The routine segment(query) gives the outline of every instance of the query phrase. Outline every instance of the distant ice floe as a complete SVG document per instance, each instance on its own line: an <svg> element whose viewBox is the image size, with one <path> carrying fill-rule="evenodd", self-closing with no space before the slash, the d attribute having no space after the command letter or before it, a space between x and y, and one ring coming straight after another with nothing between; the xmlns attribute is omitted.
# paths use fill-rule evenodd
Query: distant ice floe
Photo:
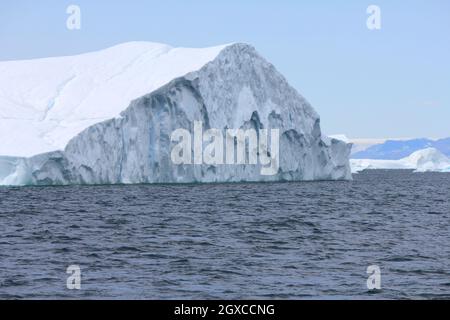
<svg viewBox="0 0 450 320"><path fill-rule="evenodd" d="M352 173L356 173L368 169L407 169L414 170L414 172L450 172L450 158L445 155L435 148L426 148L413 153L409 156L399 160L384 160L362 159L350 159Z"/></svg>

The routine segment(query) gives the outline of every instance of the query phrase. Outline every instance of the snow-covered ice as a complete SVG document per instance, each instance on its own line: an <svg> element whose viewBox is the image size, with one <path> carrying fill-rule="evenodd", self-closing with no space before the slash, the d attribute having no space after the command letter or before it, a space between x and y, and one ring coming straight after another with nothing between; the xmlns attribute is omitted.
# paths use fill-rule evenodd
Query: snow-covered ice
<svg viewBox="0 0 450 320"><path fill-rule="evenodd" d="M64 149L71 138L93 124L116 117L129 105L132 100L149 93L176 78L198 69L215 58L225 46L221 46L203 49L173 48L164 44L145 42L129 42L96 52L72 56L19 61L10 61L0 62L0 138L0 156L14 156L27 157L46 152Z"/></svg>
<svg viewBox="0 0 450 320"><path fill-rule="evenodd" d="M336 139L344 142L348 144L352 142L351 141L345 134L337 134L335 135L328 135L329 138Z"/></svg>

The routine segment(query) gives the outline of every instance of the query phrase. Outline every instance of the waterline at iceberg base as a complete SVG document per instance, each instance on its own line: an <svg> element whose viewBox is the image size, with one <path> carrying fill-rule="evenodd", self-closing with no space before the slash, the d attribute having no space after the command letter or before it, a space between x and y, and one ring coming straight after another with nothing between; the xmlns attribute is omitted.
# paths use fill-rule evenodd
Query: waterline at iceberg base
<svg viewBox="0 0 450 320"><path fill-rule="evenodd" d="M73 135L61 149L32 155L6 154L0 158L0 185L112 184L157 183L290 181L315 180L351 180L349 158L351 146L342 141L323 137L321 133L319 116L307 101L290 86L282 75L250 46L243 43L218 47L216 55L198 68L175 78L142 96L138 96L118 114L105 114L97 118L92 115L92 108L107 109L109 102L107 98L102 106L92 104L91 109L74 105L72 113L88 110L85 118L90 120L84 129L78 119L75 126L65 126L52 127L43 136L50 137L56 133ZM210 128L273 129L279 129L279 164L277 174L269 176L261 175L261 165L174 165L171 160L171 133L175 130L182 128L192 132L194 121L202 121L205 130ZM77 82L67 84L63 87L56 85L51 108L43 118L36 117L36 126L52 121L51 112L64 120L64 116L59 113L55 94L61 101L74 92L88 95L91 100L101 103L108 81L104 81L102 92L75 90ZM132 73L125 71L114 75L115 85L108 89L128 91L134 86ZM93 59L93 55L79 55L75 63L82 64L84 56ZM152 72L152 63L147 63L149 70L138 68L139 72ZM28 64L41 64L43 60L30 60ZM52 58L44 60L48 65L51 61L65 58ZM22 136L22 141L32 141L32 137ZM123 45L122 56L127 54L127 46ZM16 116L26 118L26 111ZM20 62L5 62L2 64L15 63L20 67ZM29 69L29 76L33 77L33 69ZM143 76L136 76L137 81L141 81ZM118 81L117 77L124 77L123 82ZM92 94L98 94L97 98L92 100ZM174 67L168 62L167 69ZM154 54L147 59L156 59ZM130 64L137 63L134 57ZM93 124L93 119L100 119ZM166 55L170 57L170 49Z"/></svg>

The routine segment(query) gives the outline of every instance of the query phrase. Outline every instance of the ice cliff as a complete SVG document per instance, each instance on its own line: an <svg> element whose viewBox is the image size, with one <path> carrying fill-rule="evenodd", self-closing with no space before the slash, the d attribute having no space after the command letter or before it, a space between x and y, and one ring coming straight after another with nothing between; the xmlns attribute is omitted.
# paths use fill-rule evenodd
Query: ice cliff
<svg viewBox="0 0 450 320"><path fill-rule="evenodd" d="M161 183L320 180L352 179L349 162L350 145L337 139L321 137L320 118L308 102L290 86L282 75L250 46L245 44L236 44L204 49L181 49L153 43L128 43L98 52L76 56L22 61L0 62L0 133L2 137L0 144L0 185L108 184L125 183ZM173 144L170 137L174 130L182 128L192 131L194 121L202 121L204 129L215 128L223 130L230 128L279 129L280 143L279 167L277 175L266 176L260 175L260 165L175 165L171 160L170 154Z"/></svg>

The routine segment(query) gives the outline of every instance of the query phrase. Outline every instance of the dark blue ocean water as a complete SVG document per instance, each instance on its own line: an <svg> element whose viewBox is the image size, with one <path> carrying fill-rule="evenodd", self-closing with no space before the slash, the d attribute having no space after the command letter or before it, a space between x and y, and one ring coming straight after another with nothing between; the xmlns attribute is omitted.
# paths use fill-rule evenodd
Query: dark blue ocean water
<svg viewBox="0 0 450 320"><path fill-rule="evenodd" d="M387 298L450 298L450 174L429 173L416 175L408 171L371 171L354 176L354 181L253 184L96 186L0 188L0 298L60 298L191 299L214 298L299 299L322 298L327 299L346 298L376 299ZM381 290L371 293L366 286L368 265L378 265L381 270ZM70 265L79 265L81 269L81 290L66 289L66 268Z"/></svg>

